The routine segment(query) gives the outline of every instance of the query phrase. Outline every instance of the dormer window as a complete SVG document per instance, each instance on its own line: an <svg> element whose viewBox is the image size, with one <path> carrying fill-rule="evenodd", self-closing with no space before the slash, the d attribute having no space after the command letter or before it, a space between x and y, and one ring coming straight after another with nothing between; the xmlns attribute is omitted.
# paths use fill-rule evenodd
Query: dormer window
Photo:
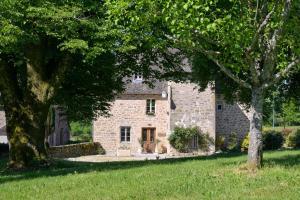
<svg viewBox="0 0 300 200"><path fill-rule="evenodd" d="M135 74L133 78L133 82L135 83L139 83L143 81L143 77L142 74L138 73L139 74Z"/></svg>
<svg viewBox="0 0 300 200"><path fill-rule="evenodd" d="M155 99L147 99L146 114L150 115L154 115L155 113Z"/></svg>

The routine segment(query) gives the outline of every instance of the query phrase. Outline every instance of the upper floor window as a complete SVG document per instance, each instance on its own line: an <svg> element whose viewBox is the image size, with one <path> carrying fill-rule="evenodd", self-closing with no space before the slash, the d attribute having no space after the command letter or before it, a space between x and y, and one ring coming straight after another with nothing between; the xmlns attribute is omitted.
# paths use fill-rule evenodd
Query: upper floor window
<svg viewBox="0 0 300 200"><path fill-rule="evenodd" d="M119 141L124 142L130 142L130 138L131 136L130 132L131 128L129 127L121 127L120 136L121 136L120 138L121 140Z"/></svg>
<svg viewBox="0 0 300 200"><path fill-rule="evenodd" d="M142 74L138 73L139 74L135 74L133 78L133 82L136 83L142 82L143 81L143 77Z"/></svg>
<svg viewBox="0 0 300 200"><path fill-rule="evenodd" d="M152 115L150 114L155 114L155 99L147 99L146 113Z"/></svg>
<svg viewBox="0 0 300 200"><path fill-rule="evenodd" d="M217 110L220 111L224 110L223 109L223 108L222 104L218 104L217 106Z"/></svg>
<svg viewBox="0 0 300 200"><path fill-rule="evenodd" d="M223 102L221 101L217 101L216 103L216 107L217 111L222 111L223 109Z"/></svg>

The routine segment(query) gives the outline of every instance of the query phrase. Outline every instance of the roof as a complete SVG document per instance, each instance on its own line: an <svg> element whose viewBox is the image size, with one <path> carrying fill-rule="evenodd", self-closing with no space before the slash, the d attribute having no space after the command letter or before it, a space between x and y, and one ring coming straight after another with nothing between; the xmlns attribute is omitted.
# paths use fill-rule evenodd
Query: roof
<svg viewBox="0 0 300 200"><path fill-rule="evenodd" d="M140 82L133 82L127 83L125 92L123 93L128 95L141 94L157 94L161 95L163 91L167 91L167 82L163 82L157 81L153 83L151 87L148 84L144 83L142 81Z"/></svg>

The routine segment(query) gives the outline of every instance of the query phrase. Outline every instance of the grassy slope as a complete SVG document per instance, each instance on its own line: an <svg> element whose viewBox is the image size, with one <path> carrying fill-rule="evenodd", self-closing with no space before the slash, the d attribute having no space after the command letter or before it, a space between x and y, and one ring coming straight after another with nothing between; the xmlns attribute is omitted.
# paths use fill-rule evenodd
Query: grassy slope
<svg viewBox="0 0 300 200"><path fill-rule="evenodd" d="M101 163L93 164L85 163L57 162L52 168L32 172L14 173L2 172L0 175L0 199L40 199L44 200L49 199L265 199L299 199L300 195L300 150L296 151L287 151L269 152L265 153L265 167L257 173L250 173L243 171L241 167L246 159L246 155L220 155L207 158L195 158L170 160L135 162ZM3 167L5 160L2 159L0 164Z"/></svg>

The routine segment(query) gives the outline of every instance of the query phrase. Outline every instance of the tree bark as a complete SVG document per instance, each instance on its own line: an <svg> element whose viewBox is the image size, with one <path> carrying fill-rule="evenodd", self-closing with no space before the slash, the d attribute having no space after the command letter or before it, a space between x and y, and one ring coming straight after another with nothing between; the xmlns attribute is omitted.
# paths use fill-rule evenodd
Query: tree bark
<svg viewBox="0 0 300 200"><path fill-rule="evenodd" d="M9 167L15 169L19 169L28 167L34 159L42 163L46 162L47 158L47 152L45 146L45 123L47 115L49 106L45 104L38 102L31 102L31 105L22 103L5 105L5 109L7 125L7 131L9 144L10 148L9 157Z"/></svg>
<svg viewBox="0 0 300 200"><path fill-rule="evenodd" d="M263 151L262 133L263 111L263 97L264 99L263 91L261 88L255 87L257 88L254 87L252 91L251 109L250 128L250 140L248 152L248 166L252 169L256 169L262 167Z"/></svg>

